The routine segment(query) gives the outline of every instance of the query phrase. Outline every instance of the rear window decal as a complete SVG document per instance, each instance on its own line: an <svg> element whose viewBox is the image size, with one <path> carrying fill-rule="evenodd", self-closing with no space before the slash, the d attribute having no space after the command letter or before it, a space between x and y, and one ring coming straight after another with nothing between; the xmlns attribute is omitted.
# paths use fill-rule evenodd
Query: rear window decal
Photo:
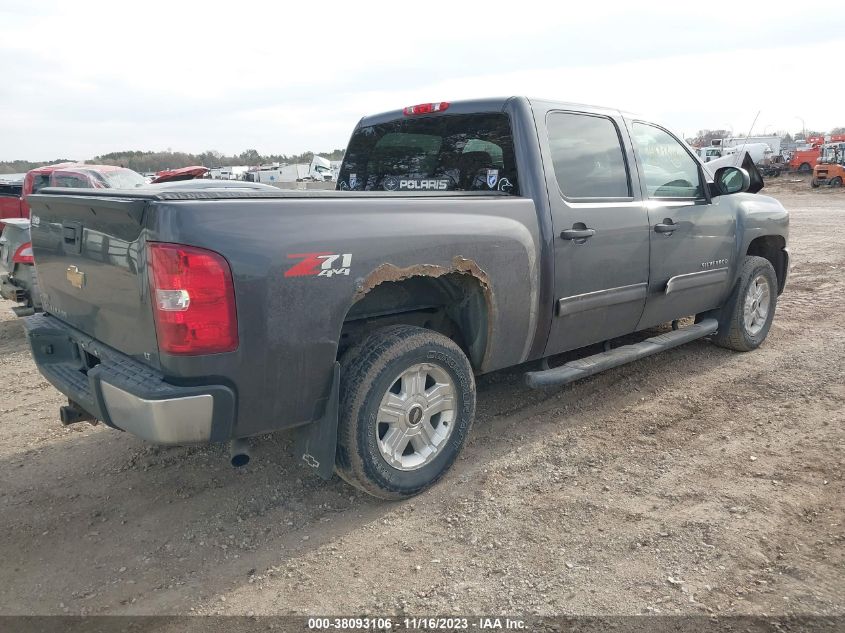
<svg viewBox="0 0 845 633"><path fill-rule="evenodd" d="M428 191L443 191L448 190L452 181L449 179L440 179L432 178L428 179L408 178L398 178L394 176L386 176L383 182L383 188L387 191L413 191L417 190Z"/></svg>
<svg viewBox="0 0 845 633"><path fill-rule="evenodd" d="M498 169L487 169L487 175L486 179L487 185L490 189L495 189L499 178L498 174L500 173Z"/></svg>

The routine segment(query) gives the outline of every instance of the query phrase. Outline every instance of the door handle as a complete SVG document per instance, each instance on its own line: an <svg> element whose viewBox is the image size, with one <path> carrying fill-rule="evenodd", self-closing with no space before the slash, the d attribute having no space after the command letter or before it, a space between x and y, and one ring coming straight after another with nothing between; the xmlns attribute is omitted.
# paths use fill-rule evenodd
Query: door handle
<svg viewBox="0 0 845 633"><path fill-rule="evenodd" d="M593 236L594 236L596 231L593 229L586 228L584 229L568 229L561 232L561 238L567 240L584 240Z"/></svg>
<svg viewBox="0 0 845 633"><path fill-rule="evenodd" d="M670 235L680 227L669 218L665 218L662 223L655 224L654 230L659 233Z"/></svg>

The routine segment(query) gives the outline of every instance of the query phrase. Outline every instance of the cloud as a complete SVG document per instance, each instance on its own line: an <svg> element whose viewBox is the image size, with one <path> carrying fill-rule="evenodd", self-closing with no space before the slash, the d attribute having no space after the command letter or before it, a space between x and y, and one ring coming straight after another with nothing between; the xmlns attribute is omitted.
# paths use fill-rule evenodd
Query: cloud
<svg viewBox="0 0 845 633"><path fill-rule="evenodd" d="M291 153L342 147L360 116L423 101L515 94L594 103L651 112L687 135L704 127L731 127L739 133L761 109L759 126L800 129L799 115L816 130L845 124L831 101L819 98L819 88L831 83L827 65L813 65L812 59L833 59L845 45L843 19L769 5L765 12L737 3L709 2L714 17L702 19L701 6L674 2L532 3L444 3L361 2L279 3L162 3L4 3L0 17L0 159L68 157L87 158L100 153L133 148L237 152L252 146L264 153Z"/></svg>

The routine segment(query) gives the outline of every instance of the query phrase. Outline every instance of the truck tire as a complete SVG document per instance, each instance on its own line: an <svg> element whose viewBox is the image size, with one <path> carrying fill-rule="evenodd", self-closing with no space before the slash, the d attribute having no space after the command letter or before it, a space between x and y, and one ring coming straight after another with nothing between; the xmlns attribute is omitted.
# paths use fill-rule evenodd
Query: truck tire
<svg viewBox="0 0 845 633"><path fill-rule="evenodd" d="M771 263L765 258L754 256L746 256L741 268L737 285L728 302L722 309L719 315L719 329L712 339L719 346L738 351L750 351L757 348L765 339L769 331L775 312L777 300L777 278Z"/></svg>
<svg viewBox="0 0 845 633"><path fill-rule="evenodd" d="M453 464L464 444L475 415L475 383L472 368L465 354L452 340L438 333L418 327L399 325L379 329L345 353L341 361L340 406L335 471L348 483L372 495L383 499L396 500L416 495L434 484Z"/></svg>
<svg viewBox="0 0 845 633"><path fill-rule="evenodd" d="M804 162L799 166L798 171L800 173L808 173L812 171L812 169L809 163Z"/></svg>
<svg viewBox="0 0 845 633"><path fill-rule="evenodd" d="M831 187L836 188L841 187L843 183L843 181L841 177L838 176L831 179L830 184Z"/></svg>

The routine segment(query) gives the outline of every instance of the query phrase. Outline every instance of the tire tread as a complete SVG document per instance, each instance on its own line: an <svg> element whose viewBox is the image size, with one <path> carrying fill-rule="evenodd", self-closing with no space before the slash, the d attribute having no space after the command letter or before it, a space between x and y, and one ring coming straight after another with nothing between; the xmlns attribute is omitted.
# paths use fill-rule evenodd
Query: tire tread
<svg viewBox="0 0 845 633"><path fill-rule="evenodd" d="M744 293L751 278L762 268L770 274L770 281L775 280L770 289L772 293L772 301L770 323L774 316L777 300L777 285L775 271L768 259L757 256L746 256L740 269L739 280L733 294L723 309L726 313L720 316L720 324L719 331L714 335L712 340L719 346L736 351L752 351L767 337L769 325L765 328L763 338L755 344L749 342L745 334L743 319L743 307Z"/></svg>
<svg viewBox="0 0 845 633"><path fill-rule="evenodd" d="M356 435L358 431L358 420L373 381L388 364L402 355L413 351L424 345L436 344L459 354L466 360L466 365L472 375L469 363L459 346L450 339L436 332L415 326L395 325L379 329L346 351L341 359L340 418L338 429L338 445L335 472L347 483L371 495L385 499L401 499L414 495L436 482L447 471L448 466L433 480L414 490L400 489L377 482L367 473L366 465L360 454Z"/></svg>

